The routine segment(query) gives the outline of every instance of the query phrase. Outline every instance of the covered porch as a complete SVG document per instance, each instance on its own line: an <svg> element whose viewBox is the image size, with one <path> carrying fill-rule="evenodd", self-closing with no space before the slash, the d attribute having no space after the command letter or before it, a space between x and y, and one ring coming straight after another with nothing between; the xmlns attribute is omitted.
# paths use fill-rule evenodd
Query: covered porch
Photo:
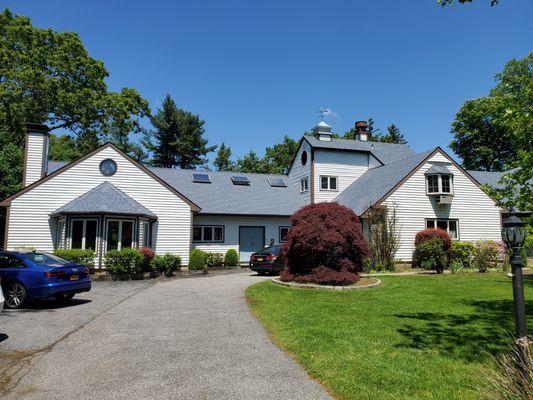
<svg viewBox="0 0 533 400"><path fill-rule="evenodd" d="M111 250L120 250L126 248L152 247L152 239L157 226L157 216L151 211L110 183L105 182L56 210L50 214L52 224L56 226L54 245L54 249L74 249L93 250L95 254L94 265L100 269L104 267L104 254Z"/></svg>

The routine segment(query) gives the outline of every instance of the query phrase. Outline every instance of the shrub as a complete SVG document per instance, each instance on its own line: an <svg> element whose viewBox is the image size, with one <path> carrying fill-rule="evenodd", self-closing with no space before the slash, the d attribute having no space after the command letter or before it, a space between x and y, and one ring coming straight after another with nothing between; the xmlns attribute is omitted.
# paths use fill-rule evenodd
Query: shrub
<svg viewBox="0 0 533 400"><path fill-rule="evenodd" d="M164 272L167 276L171 276L173 271L181 269L181 257L179 256L168 253L164 254L166 255L160 256L155 256L151 263L152 269Z"/></svg>
<svg viewBox="0 0 533 400"><path fill-rule="evenodd" d="M142 271L147 272L151 270L152 265L152 261L155 257L155 253L153 249L146 247L142 247L139 251L141 255L140 267Z"/></svg>
<svg viewBox="0 0 533 400"><path fill-rule="evenodd" d="M444 251L448 251L451 247L452 243L451 238L447 232L441 229L428 228L418 232L415 237L415 246L416 246L424 242L432 239L437 237L441 239L443 243L444 247Z"/></svg>
<svg viewBox="0 0 533 400"><path fill-rule="evenodd" d="M369 213L369 239L370 256L376 270L383 270L394 271L395 267L395 257L399 244L399 239L397 224L396 208L386 209L371 209Z"/></svg>
<svg viewBox="0 0 533 400"><path fill-rule="evenodd" d="M533 257L533 234L529 234L526 239L524 246L524 247L526 251L526 256L529 257Z"/></svg>
<svg viewBox="0 0 533 400"><path fill-rule="evenodd" d="M314 269L309 273L301 275L292 274L289 269L284 269L280 275L280 279L283 281L292 281L300 283L314 283L324 285L349 285L354 283L360 279L359 275L355 273L347 271L346 269L342 269L339 271L322 266Z"/></svg>
<svg viewBox="0 0 533 400"><path fill-rule="evenodd" d="M234 249L229 249L226 253L224 258L224 262L225 266L237 266L239 261L239 258L236 250Z"/></svg>
<svg viewBox="0 0 533 400"><path fill-rule="evenodd" d="M464 267L464 266L461 262L455 261L450 263L450 269L452 273L457 273L461 271Z"/></svg>
<svg viewBox="0 0 533 400"><path fill-rule="evenodd" d="M372 259L369 257L365 257L363 260L363 272L368 273L372 271L373 265Z"/></svg>
<svg viewBox="0 0 533 400"><path fill-rule="evenodd" d="M189 262L188 266L189 270L199 270L203 269L206 265L207 254L203 251L199 249L193 249L190 254Z"/></svg>
<svg viewBox="0 0 533 400"><path fill-rule="evenodd" d="M473 244L469 242L459 242L453 241L448 253L450 266L454 264L461 267L460 269L465 268L470 268L472 264L474 248Z"/></svg>
<svg viewBox="0 0 533 400"><path fill-rule="evenodd" d="M95 254L93 250L73 249L66 249L62 250L55 250L54 255L69 261L92 268L94 267L94 260Z"/></svg>
<svg viewBox="0 0 533 400"><path fill-rule="evenodd" d="M314 268L323 267L338 271L344 270L354 273L361 271L363 267L363 259L370 254L368 246L363 236L359 219L353 211L334 202L314 204L304 207L295 213L290 220L292 226L287 235L285 244L282 251L284 259L292 275L302 275L310 273Z"/></svg>
<svg viewBox="0 0 533 400"><path fill-rule="evenodd" d="M494 241L488 240L486 241L479 241L475 243L473 255L474 253L473 265L477 268L479 272L486 272L488 268L495 267L501 260L500 255L499 244Z"/></svg>
<svg viewBox="0 0 533 400"><path fill-rule="evenodd" d="M111 274L128 274L141 272L141 261L142 257L140 252L135 249L130 248L126 248L121 250L112 250L107 252L104 257L106 270Z"/></svg>
<svg viewBox="0 0 533 400"><path fill-rule="evenodd" d="M416 261L422 268L435 270L441 274L446 264L446 255L444 241L439 237L434 237L434 238L420 242L416 247Z"/></svg>
<svg viewBox="0 0 533 400"><path fill-rule="evenodd" d="M224 262L224 258L222 254L218 253L207 253L206 262L207 267L217 267L222 266Z"/></svg>

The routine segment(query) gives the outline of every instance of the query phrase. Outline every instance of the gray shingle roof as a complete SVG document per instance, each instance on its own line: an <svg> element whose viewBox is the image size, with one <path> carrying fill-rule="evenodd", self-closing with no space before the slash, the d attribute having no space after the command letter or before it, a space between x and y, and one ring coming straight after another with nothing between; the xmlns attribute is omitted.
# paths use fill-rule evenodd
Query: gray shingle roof
<svg viewBox="0 0 533 400"><path fill-rule="evenodd" d="M63 214L79 214L83 213L94 214L112 214L129 215L144 216L155 219L157 218L155 214L146 208L110 183L106 181L58 209L50 215L57 216Z"/></svg>
<svg viewBox="0 0 533 400"><path fill-rule="evenodd" d="M312 147L317 148L337 150L348 150L370 152L383 163L386 164L400 160L410 156L415 155L414 151L406 145L402 144L396 144L344 139L338 139L334 138L330 141L322 141L312 136L305 136L305 139L309 142Z"/></svg>
<svg viewBox="0 0 533 400"><path fill-rule="evenodd" d="M152 172L168 184L198 205L203 210L199 213L245 215L265 215L290 216L304 205L298 190L289 180L286 175L257 174L211 171L203 171L179 169L148 167ZM212 183L193 183L192 173L208 173ZM250 186L240 185L234 185L231 180L232 175L247 176L250 181ZM50 161L48 165L48 174L52 173L68 163L62 162ZM268 179L282 178L288 187L272 187Z"/></svg>
<svg viewBox="0 0 533 400"><path fill-rule="evenodd" d="M505 174L511 171L501 172L478 171L470 170L466 171L475 179L481 184L485 184L493 187L497 189L503 188L499 181Z"/></svg>
<svg viewBox="0 0 533 400"><path fill-rule="evenodd" d="M193 183L191 174L199 172L192 170L161 168L149 168L154 173L185 196L189 198L201 207L200 214L225 214L248 215L269 215L290 216L304 205L298 190L289 180L288 176L282 175L257 174L226 172L204 172L210 175L211 183ZM234 185L231 179L232 175L245 176L250 180L250 185ZM282 178L288 187L272 187L269 182L269 178Z"/></svg>
<svg viewBox="0 0 533 400"><path fill-rule="evenodd" d="M363 175L337 196L336 201L340 204L353 209L356 214L361 215L379 200L427 157L433 152L428 150L427 152L419 153L403 159L366 171Z"/></svg>
<svg viewBox="0 0 533 400"><path fill-rule="evenodd" d="M451 175L452 173L446 166L442 165L434 165L425 172L425 174L431 175L429 174L449 174Z"/></svg>

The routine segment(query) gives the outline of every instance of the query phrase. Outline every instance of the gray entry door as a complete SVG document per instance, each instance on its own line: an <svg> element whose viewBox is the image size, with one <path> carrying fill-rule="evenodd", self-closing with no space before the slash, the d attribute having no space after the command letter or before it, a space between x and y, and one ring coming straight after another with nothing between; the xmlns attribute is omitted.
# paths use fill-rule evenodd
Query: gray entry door
<svg viewBox="0 0 533 400"><path fill-rule="evenodd" d="M264 247L265 239L265 228L261 226L239 226L239 239L240 261L245 262L249 261L251 254L260 250Z"/></svg>

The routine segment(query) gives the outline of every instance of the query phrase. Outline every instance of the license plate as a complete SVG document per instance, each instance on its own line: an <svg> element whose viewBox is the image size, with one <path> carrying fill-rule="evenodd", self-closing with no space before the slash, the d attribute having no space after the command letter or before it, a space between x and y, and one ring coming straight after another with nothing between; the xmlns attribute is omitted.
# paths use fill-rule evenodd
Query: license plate
<svg viewBox="0 0 533 400"><path fill-rule="evenodd" d="M257 261L262 262L260 261L264 261L264 258L260 257L259 258L258 256Z"/></svg>
<svg viewBox="0 0 533 400"><path fill-rule="evenodd" d="M79 276L77 275L71 275L70 278L71 281L78 280L79 278Z"/></svg>

